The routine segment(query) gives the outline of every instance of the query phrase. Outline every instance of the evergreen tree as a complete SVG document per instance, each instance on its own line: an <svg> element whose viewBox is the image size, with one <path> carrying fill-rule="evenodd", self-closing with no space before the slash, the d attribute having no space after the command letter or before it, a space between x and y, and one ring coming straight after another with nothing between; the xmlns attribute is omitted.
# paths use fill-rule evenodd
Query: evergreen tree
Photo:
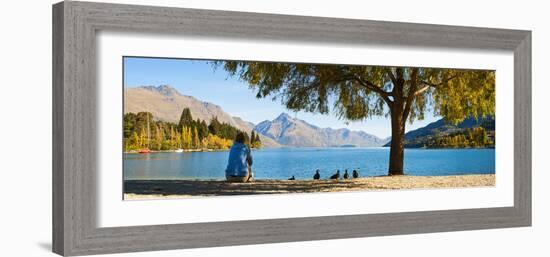
<svg viewBox="0 0 550 257"><path fill-rule="evenodd" d="M208 125L207 124L204 120L200 122L198 128L199 126L199 137L201 140L207 137L209 133Z"/></svg>
<svg viewBox="0 0 550 257"><path fill-rule="evenodd" d="M135 113L126 113L128 114L124 114L123 125L123 135L125 138L129 138L132 134L133 133L137 117Z"/></svg>
<svg viewBox="0 0 550 257"><path fill-rule="evenodd" d="M259 133L256 133L255 143L256 141L256 143L260 143L261 146L261 141L259 135Z"/></svg>
<svg viewBox="0 0 550 257"><path fill-rule="evenodd" d="M215 117L210 121L210 126L209 124L208 128L210 134L219 135L221 132L222 128L222 124L218 121L217 117Z"/></svg>
<svg viewBox="0 0 550 257"><path fill-rule="evenodd" d="M254 131L252 131L251 134L251 142L250 142L253 147L255 144L256 136Z"/></svg>
<svg viewBox="0 0 550 257"><path fill-rule="evenodd" d="M180 129L184 127L185 126L191 126L193 122L193 120L190 109L188 108L184 108L181 114L180 119L178 125L178 129Z"/></svg>

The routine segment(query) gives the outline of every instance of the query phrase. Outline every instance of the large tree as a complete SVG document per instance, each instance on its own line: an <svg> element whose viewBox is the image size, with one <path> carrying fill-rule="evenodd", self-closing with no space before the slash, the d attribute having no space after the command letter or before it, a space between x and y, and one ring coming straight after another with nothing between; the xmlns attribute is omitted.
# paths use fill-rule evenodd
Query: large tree
<svg viewBox="0 0 550 257"><path fill-rule="evenodd" d="M235 76L248 83L251 89L255 90L258 98L270 97L281 101L290 110L327 114L333 112L341 119L348 121L361 121L373 116L390 116L392 131L388 175L404 175L404 138L406 121L423 120L425 112L431 111L453 123L459 123L467 117L479 117L495 114L495 71L405 67L385 67L317 64L302 64L232 61L216 61L213 66L225 69L231 76Z"/></svg>

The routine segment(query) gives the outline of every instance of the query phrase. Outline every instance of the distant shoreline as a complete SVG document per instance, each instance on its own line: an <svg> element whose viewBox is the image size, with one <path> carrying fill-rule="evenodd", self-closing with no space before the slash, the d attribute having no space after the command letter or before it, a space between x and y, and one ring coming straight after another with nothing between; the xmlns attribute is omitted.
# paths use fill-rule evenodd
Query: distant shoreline
<svg viewBox="0 0 550 257"><path fill-rule="evenodd" d="M183 152L214 152L227 151L230 149L183 149ZM175 151L177 150L150 150L149 154L150 153L179 153ZM124 151L125 154L143 154L138 151L140 150L134 150L132 151Z"/></svg>
<svg viewBox="0 0 550 257"><path fill-rule="evenodd" d="M370 146L366 147L360 146L352 146L354 147L346 146L340 146L318 147L312 146L312 147L282 146L272 147L252 148L252 150L271 149L279 149L292 148L297 149L320 148L333 149L337 148L348 149L375 148L385 148L389 149L391 147L381 146ZM432 148L422 147L405 147L405 149L410 149L433 150L462 150L485 149L495 149L495 147L463 147L459 148L459 147L455 148L451 147ZM222 152L229 151L229 149L183 149L183 152L189 153L192 152ZM150 153L177 153L176 150L151 150ZM122 153L129 154L140 154L138 150L132 151L125 151Z"/></svg>
<svg viewBox="0 0 550 257"><path fill-rule="evenodd" d="M446 149L459 149L457 150L466 149L495 149L495 146L487 146L485 147L405 147L405 149L427 149L425 150L433 149L437 150ZM388 145L387 148L390 148ZM386 147L385 145L384 147Z"/></svg>
<svg viewBox="0 0 550 257"><path fill-rule="evenodd" d="M495 186L495 174L474 175L440 176L389 176L367 177L350 180L256 180L250 183L229 183L224 181L210 180L130 180L124 181L124 200L159 199L180 198L214 196L243 195L272 194L302 193L337 192L360 191L387 190L418 189L454 188L485 187Z"/></svg>

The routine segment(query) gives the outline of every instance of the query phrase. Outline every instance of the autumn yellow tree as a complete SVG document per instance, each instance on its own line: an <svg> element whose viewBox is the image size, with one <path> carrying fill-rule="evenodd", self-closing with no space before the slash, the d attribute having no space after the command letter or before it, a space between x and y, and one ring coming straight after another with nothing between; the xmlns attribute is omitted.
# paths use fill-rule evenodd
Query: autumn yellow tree
<svg viewBox="0 0 550 257"><path fill-rule="evenodd" d="M162 125L163 124L158 124L158 125L156 128L155 138L157 146L156 148L157 150L161 150L162 148L162 144L164 140L164 131Z"/></svg>
<svg viewBox="0 0 550 257"><path fill-rule="evenodd" d="M184 149L188 149L191 143L189 138L190 138L188 134L188 128L186 126L182 126L181 138L182 146Z"/></svg>
<svg viewBox="0 0 550 257"><path fill-rule="evenodd" d="M173 127L171 125L170 127L170 139L169 143L170 145L170 149L174 149L176 145L176 135Z"/></svg>
<svg viewBox="0 0 550 257"><path fill-rule="evenodd" d="M141 129L139 138L139 142L138 147L142 148L146 146L148 147L148 143L149 139L147 138L147 134L145 129Z"/></svg>
<svg viewBox="0 0 550 257"><path fill-rule="evenodd" d="M200 143L197 127L194 127L193 132L193 147L197 149L200 148Z"/></svg>

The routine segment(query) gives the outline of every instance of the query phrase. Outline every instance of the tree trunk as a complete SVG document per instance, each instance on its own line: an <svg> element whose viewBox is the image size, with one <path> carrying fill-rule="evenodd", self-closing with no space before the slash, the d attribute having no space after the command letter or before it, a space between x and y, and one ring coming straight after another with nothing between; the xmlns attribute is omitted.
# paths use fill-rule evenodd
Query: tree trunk
<svg viewBox="0 0 550 257"><path fill-rule="evenodd" d="M395 175L404 175L404 140L405 122L403 116L403 108L395 108L392 111L391 116L392 134L391 138L390 153L388 175L392 176Z"/></svg>

